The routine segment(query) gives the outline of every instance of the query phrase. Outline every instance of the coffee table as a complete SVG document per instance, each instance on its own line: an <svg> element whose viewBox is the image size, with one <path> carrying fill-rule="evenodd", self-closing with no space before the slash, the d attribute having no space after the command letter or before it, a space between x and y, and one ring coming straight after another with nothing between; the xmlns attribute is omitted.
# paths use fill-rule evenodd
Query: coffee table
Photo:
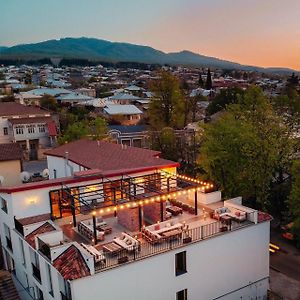
<svg viewBox="0 0 300 300"><path fill-rule="evenodd" d="M105 234L109 234L112 233L112 227L106 224L102 225L97 226L97 228L99 231L103 231Z"/></svg>
<svg viewBox="0 0 300 300"><path fill-rule="evenodd" d="M117 244L113 242L109 243L108 243L104 245L103 246L103 251L106 252L110 253L110 254L114 255L118 253L122 250L124 249L124 248Z"/></svg>
<svg viewBox="0 0 300 300"><path fill-rule="evenodd" d="M167 207L166 210L172 214L172 215L177 216L180 214L184 213L183 212L182 208L175 206L170 206L172 207Z"/></svg>

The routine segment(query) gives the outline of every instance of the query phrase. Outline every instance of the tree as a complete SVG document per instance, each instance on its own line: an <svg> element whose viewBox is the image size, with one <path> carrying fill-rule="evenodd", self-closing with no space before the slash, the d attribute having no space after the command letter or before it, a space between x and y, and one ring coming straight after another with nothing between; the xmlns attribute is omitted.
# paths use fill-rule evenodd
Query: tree
<svg viewBox="0 0 300 300"><path fill-rule="evenodd" d="M108 129L106 120L102 118L98 117L90 122L89 125L90 130L89 130L94 140L101 140L107 137L107 133Z"/></svg>
<svg viewBox="0 0 300 300"><path fill-rule="evenodd" d="M200 88L203 88L204 87L204 83L202 77L202 73L199 73L199 77L198 84Z"/></svg>
<svg viewBox="0 0 300 300"><path fill-rule="evenodd" d="M192 122L195 122L196 120L196 116L198 109L198 103L201 101L207 101L207 98L204 96L200 94L197 95L193 97L189 97L187 98L188 106L188 110L191 116L190 118Z"/></svg>
<svg viewBox="0 0 300 300"><path fill-rule="evenodd" d="M300 161L298 160L296 161L295 161L291 169L292 179L292 188L290 194L288 198L288 206L291 217L291 219L293 222L292 230L295 237L295 239L298 245L296 246L300 247Z"/></svg>
<svg viewBox="0 0 300 300"><path fill-rule="evenodd" d="M210 69L208 69L207 74L206 82L205 87L206 90L211 90L212 88L212 81Z"/></svg>
<svg viewBox="0 0 300 300"><path fill-rule="evenodd" d="M70 124L64 132L62 136L59 137L58 142L60 144L62 144L77 140L82 138L88 136L89 132L88 124L85 122L75 122L77 123Z"/></svg>
<svg viewBox="0 0 300 300"><path fill-rule="evenodd" d="M58 108L57 101L53 96L45 94L45 95L42 96L40 100L40 106L49 110L56 111L57 111Z"/></svg>
<svg viewBox="0 0 300 300"><path fill-rule="evenodd" d="M178 79L170 73L166 71L162 71L160 74L160 79L153 82L150 88L156 97L150 101L148 113L149 115L149 120L152 127L159 130L165 127L170 127L179 129L184 127L184 122L185 104L183 95Z"/></svg>
<svg viewBox="0 0 300 300"><path fill-rule="evenodd" d="M226 106L230 104L237 103L240 97L244 96L244 92L242 89L238 88L228 88L230 89L221 90L221 91L210 103L206 111L208 115L211 115L216 113L219 111L226 109Z"/></svg>
<svg viewBox="0 0 300 300"><path fill-rule="evenodd" d="M288 168L291 158L295 151L294 139L292 139L292 133L285 124L283 118L276 114L271 104L260 89L256 87L250 87L240 99L237 103L228 105L224 114L218 121L208 124L204 126L203 142L199 162L207 174L209 178L219 183L226 196L231 197L241 195L245 197L254 199L255 204L257 203L264 209L269 208L269 195L271 184L276 178L276 174L282 174Z"/></svg>

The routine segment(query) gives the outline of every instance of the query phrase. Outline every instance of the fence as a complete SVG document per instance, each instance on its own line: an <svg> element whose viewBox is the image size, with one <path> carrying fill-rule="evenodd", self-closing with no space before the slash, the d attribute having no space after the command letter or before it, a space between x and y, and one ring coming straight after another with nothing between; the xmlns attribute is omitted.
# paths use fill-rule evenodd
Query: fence
<svg viewBox="0 0 300 300"><path fill-rule="evenodd" d="M217 235L224 234L224 232L236 230L250 225L254 223L248 220L242 222L238 222L233 220L233 221L225 223L221 221L216 221L212 223L189 229L186 226L183 230L166 237L159 238L152 241L146 241L143 239L139 244L139 246L128 246L126 250L123 248L112 253L104 253L105 259L95 263L95 268L96 272L100 272L110 268L116 267L122 264L139 260L158 254L166 252L186 245L190 243L197 242Z"/></svg>

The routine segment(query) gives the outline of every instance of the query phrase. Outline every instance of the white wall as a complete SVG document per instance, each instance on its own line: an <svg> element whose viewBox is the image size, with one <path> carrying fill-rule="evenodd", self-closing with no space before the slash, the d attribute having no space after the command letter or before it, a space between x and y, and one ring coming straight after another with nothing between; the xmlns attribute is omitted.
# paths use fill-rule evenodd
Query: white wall
<svg viewBox="0 0 300 300"><path fill-rule="evenodd" d="M205 300L218 298L232 300L239 299L252 299L245 296L256 297L266 295L267 281L269 274L269 253L268 249L269 239L269 222L265 222L192 244L188 246L136 262L121 266L95 275L91 277L87 277L72 281L71 286L73 300L89 300L101 298L107 300L121 299L126 300L175 300L176 291L188 288L188 300ZM175 253L187 250L187 273L177 277L175 275ZM222 296L262 279L266 279L259 283L258 287L252 286L239 291L234 294Z"/></svg>
<svg viewBox="0 0 300 300"><path fill-rule="evenodd" d="M59 178L71 176L71 170L69 166L67 166L64 158L52 156L47 155L47 163L49 171L49 178L51 179L55 178L54 175L54 168L56 171L56 178ZM74 163L70 161L69 160L69 164L73 167L73 172L76 172L85 170L85 168Z"/></svg>
<svg viewBox="0 0 300 300"><path fill-rule="evenodd" d="M0 117L0 143L9 143L12 139L12 132L9 126L9 124L6 118L4 118ZM6 127L8 128L8 135L4 135L4 133L3 128Z"/></svg>

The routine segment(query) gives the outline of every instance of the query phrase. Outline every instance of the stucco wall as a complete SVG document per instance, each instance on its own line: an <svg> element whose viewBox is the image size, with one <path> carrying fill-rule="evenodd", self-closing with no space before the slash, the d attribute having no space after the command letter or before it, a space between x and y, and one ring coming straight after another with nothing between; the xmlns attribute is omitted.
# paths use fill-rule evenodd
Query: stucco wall
<svg viewBox="0 0 300 300"><path fill-rule="evenodd" d="M9 186L21 184L22 182L20 178L21 169L21 165L20 160L13 160L11 161L1 161L0 164L0 175L4 177L4 181L2 185L5 186Z"/></svg>
<svg viewBox="0 0 300 300"><path fill-rule="evenodd" d="M223 299L263 299L268 286L269 266L269 253L268 249L269 237L269 222L255 225L196 243L167 253L158 255L133 263L88 277L77 280L71 282L73 300L103 299L108 300L120 299L125 300L175 300L177 291L188 288L188 300L205 300L218 298ZM187 273L180 276L175 277L175 253L187 250ZM250 286L247 285L259 281L261 281ZM226 294L237 291L229 295Z"/></svg>

